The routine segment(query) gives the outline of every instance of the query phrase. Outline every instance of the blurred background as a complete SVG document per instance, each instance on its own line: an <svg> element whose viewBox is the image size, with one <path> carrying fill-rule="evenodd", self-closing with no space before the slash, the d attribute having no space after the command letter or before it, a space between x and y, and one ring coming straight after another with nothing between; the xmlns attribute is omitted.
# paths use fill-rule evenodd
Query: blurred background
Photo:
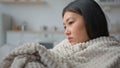
<svg viewBox="0 0 120 68"><path fill-rule="evenodd" d="M25 43L37 42L42 44L48 48L52 48L57 44L64 39L65 39L63 24L62 17L62 11L65 6L70 2L74 0L0 0L0 61L5 56L13 49ZM111 36L115 36L119 41L120 39L120 0L95 0L102 8L105 13L108 23L109 27L109 31Z"/></svg>

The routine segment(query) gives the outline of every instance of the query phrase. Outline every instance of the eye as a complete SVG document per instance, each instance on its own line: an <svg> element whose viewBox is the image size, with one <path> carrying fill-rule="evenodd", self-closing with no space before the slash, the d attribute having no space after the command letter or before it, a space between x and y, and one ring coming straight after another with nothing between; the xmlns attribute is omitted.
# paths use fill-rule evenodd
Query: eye
<svg viewBox="0 0 120 68"><path fill-rule="evenodd" d="M64 29L66 29L66 26L64 26Z"/></svg>
<svg viewBox="0 0 120 68"><path fill-rule="evenodd" d="M72 21L68 23L70 24L69 25L73 24L75 22Z"/></svg>

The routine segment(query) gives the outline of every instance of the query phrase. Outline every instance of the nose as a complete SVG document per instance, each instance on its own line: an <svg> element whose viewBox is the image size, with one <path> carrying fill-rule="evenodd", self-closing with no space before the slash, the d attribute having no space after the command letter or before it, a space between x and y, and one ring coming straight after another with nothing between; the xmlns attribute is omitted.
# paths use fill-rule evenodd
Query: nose
<svg viewBox="0 0 120 68"><path fill-rule="evenodd" d="M66 28L64 33L67 35L70 35L70 30L67 28Z"/></svg>

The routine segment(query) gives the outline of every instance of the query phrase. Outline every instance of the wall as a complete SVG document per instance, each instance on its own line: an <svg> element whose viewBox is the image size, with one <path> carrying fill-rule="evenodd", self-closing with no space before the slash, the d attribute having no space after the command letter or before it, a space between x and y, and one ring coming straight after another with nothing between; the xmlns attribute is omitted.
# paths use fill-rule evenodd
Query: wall
<svg viewBox="0 0 120 68"><path fill-rule="evenodd" d="M59 27L60 30L64 30L63 26L62 15L62 9L71 1L73 0L46 0L46 3L36 4L0 4L0 10L1 8L0 12L1 14L4 13L9 15L12 16L13 20L13 22L18 24L19 25L24 22L28 23L27 24L27 29L32 30L37 30L37 31L41 30L41 26L47 25L49 28L53 28L55 26ZM114 25L112 24L117 23L119 24L120 22L120 7L113 7L109 8L111 9L107 8L109 10L106 10L106 8L103 8L104 9L106 14L110 21L108 21L109 25L109 29L112 30L120 30L120 28L118 27L116 29L116 25ZM1 37L3 37L2 34L3 34L1 26L2 21L0 19L0 44L2 43L1 41ZM117 25L117 27L118 26L120 25Z"/></svg>
<svg viewBox="0 0 120 68"><path fill-rule="evenodd" d="M119 28L120 24L120 12L119 14L120 10L120 3L119 3L116 5L115 3L111 4L107 3L107 5L103 4L105 5L100 5L102 4L98 1L100 0L96 0L100 6L101 6L105 13L107 18L110 32L118 32L116 31L120 32L120 26ZM108 6L108 4L109 4L109 5Z"/></svg>
<svg viewBox="0 0 120 68"><path fill-rule="evenodd" d="M120 42L120 26L119 28L120 24L120 12L119 14L120 10L120 3L116 5L115 3L112 5L107 6L109 5L103 5L105 6L101 5L101 6L105 13L106 17L108 21L108 25L110 34L111 35L115 37L116 37L116 40L117 38ZM98 3L99 3L99 2L98 1Z"/></svg>
<svg viewBox="0 0 120 68"><path fill-rule="evenodd" d="M1 25L3 25L2 21L2 17L1 10L0 11L0 46L2 46L4 42L3 33L3 26ZM1 5L0 8L1 9L2 9Z"/></svg>
<svg viewBox="0 0 120 68"><path fill-rule="evenodd" d="M27 24L27 29L34 30L40 30L41 28L41 26L45 26L46 25L50 27L48 28L54 27L52 26L56 26L63 30L63 26L62 22L63 24L61 13L62 15L62 10L64 7L65 6L71 1L69 0L46 0L46 3L40 4L2 4L2 12L10 15L13 17L15 23L18 23L16 24L21 25L21 23L26 22ZM109 23L110 27L111 30L111 26L113 23L120 22L120 16L119 11L120 13L120 7L114 8L116 7L111 7L110 10L105 11L105 12L109 18L110 19Z"/></svg>
<svg viewBox="0 0 120 68"><path fill-rule="evenodd" d="M69 0L64 0L66 1L62 0L46 0L46 3L36 4L2 4L2 8L3 8L2 12L8 14L12 16L14 20L14 22L20 25L21 23L26 22L27 24L27 28L31 30L40 30L41 26L47 25L48 26L51 28L51 27L56 26L62 29L63 29L62 15L60 14L62 14L62 10L67 3L71 1Z"/></svg>
<svg viewBox="0 0 120 68"><path fill-rule="evenodd" d="M107 10L103 9L105 10L105 12L108 22L109 27L109 31L112 33L118 32L119 33L120 31L120 26L119 28L120 24L120 16L119 11L120 13L120 7L117 6L115 9L115 7L111 7ZM120 34L119 34L119 35L120 35Z"/></svg>
<svg viewBox="0 0 120 68"><path fill-rule="evenodd" d="M64 30L63 26L62 17L62 11L65 6L71 1L73 0L46 0L46 2L45 3L35 4L29 3L31 4L17 4L19 3L10 4L0 3L0 15L1 13L0 18L0 46L4 44L5 42L5 36L4 38L5 32L2 25L2 23L3 25L2 14L7 14L7 15L12 17L12 23L17 23L15 24L20 25L24 22L28 23L27 24L27 29L30 30L34 30L38 31L42 29L41 28L44 26L49 26L47 27L53 29L54 26L56 26L60 29L58 30Z"/></svg>

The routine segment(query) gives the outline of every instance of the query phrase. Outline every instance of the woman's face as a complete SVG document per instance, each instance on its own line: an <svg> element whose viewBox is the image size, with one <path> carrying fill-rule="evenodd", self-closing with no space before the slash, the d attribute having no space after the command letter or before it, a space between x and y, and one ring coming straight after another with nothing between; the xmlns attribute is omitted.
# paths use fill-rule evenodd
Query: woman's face
<svg viewBox="0 0 120 68"><path fill-rule="evenodd" d="M87 31L86 30L84 21L83 16L82 16L78 14L73 12L68 11L66 12L65 13L63 18L65 30L65 35L66 33L67 38L72 45L74 45L81 42L85 42L85 41L89 40L89 38L87 34Z"/></svg>

